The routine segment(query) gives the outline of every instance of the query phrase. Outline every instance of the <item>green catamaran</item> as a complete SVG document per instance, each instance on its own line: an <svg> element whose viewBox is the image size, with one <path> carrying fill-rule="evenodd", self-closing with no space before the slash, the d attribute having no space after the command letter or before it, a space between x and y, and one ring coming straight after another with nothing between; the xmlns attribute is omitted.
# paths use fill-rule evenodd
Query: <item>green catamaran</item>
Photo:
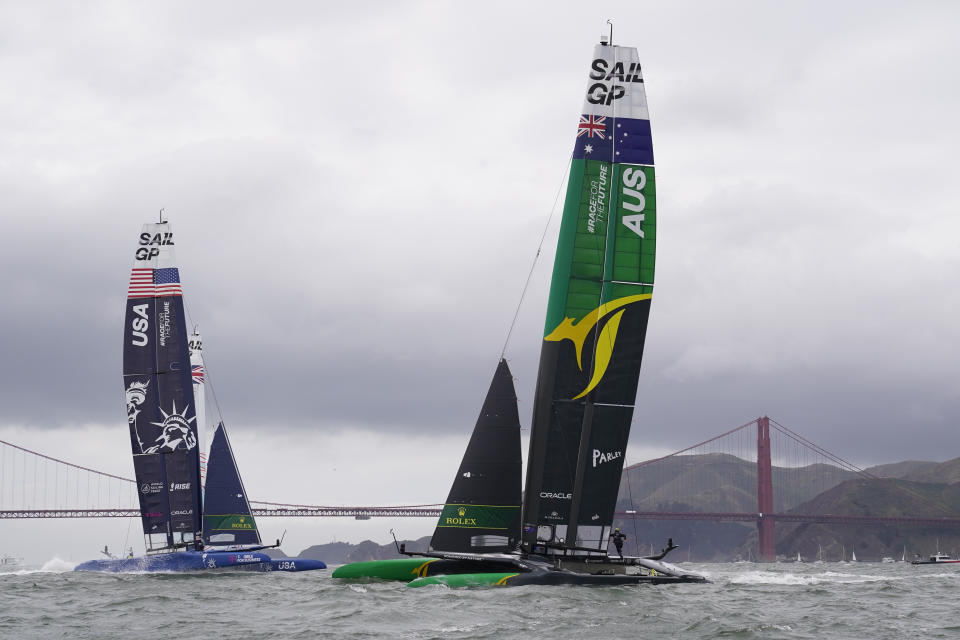
<svg viewBox="0 0 960 640"><path fill-rule="evenodd" d="M636 48L615 46L606 38L595 49L589 67L583 112L579 119L551 285L535 398L526 480L521 512L519 474L519 428L513 384L506 363L501 361L454 486L445 506L428 552L401 559L346 565L332 574L340 578L373 577L410 580L411 587L438 582L454 586L478 584L600 584L698 582L704 578L659 561L673 546L671 541L659 555L643 558L608 555L616 502L634 407L654 280L656 233L656 190L651 133L642 73ZM497 451L500 457L477 458L477 450ZM469 478L497 478L483 487ZM509 474L494 465L509 459ZM492 419L500 428L488 428Z"/></svg>

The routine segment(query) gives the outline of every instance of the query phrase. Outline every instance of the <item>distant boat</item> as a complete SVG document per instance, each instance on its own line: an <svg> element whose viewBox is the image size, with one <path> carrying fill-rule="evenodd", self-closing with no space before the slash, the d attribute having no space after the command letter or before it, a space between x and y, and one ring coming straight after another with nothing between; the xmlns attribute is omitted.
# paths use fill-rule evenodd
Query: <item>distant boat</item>
<svg viewBox="0 0 960 640"><path fill-rule="evenodd" d="M857 562L857 558L855 552L855 550L852 550L851 555L851 562Z"/></svg>
<svg viewBox="0 0 960 640"><path fill-rule="evenodd" d="M894 563L896 562L894 558L892 557L883 557L881 560L882 563Z"/></svg>
<svg viewBox="0 0 960 640"><path fill-rule="evenodd" d="M803 562L802 561L802 559L799 551L797 554L796 562L799 563Z"/></svg>
<svg viewBox="0 0 960 640"><path fill-rule="evenodd" d="M934 554L929 556L927 561L918 559L911 562L911 564L917 565L928 564L945 564L960 563L960 559L954 559L950 556L939 551Z"/></svg>
<svg viewBox="0 0 960 640"><path fill-rule="evenodd" d="M0 559L0 567L7 568L18 567L21 565L23 558L18 558L13 556L7 555L3 555Z"/></svg>
<svg viewBox="0 0 960 640"><path fill-rule="evenodd" d="M222 425L218 428L209 469L210 477L225 477L224 491L233 491L232 502L215 491L207 502L213 514L204 520L197 408L179 272L174 258L174 237L170 224L162 221L158 224L145 224L139 236L129 283L123 345L123 374L129 430L147 556L114 558L105 547L106 558L80 563L75 571L123 572L184 571L216 569L241 569L297 571L325 568L323 562L301 559L274 560L258 551L280 545L262 545ZM223 504L237 508L226 516Z"/></svg>

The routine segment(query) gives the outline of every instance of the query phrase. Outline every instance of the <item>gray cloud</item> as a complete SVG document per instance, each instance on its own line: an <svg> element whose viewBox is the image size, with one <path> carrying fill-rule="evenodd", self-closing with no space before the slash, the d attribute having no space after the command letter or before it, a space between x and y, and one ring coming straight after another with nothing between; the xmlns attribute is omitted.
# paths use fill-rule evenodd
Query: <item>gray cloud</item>
<svg viewBox="0 0 960 640"><path fill-rule="evenodd" d="M256 3L196 7L177 4L137 9L106 4L72 14L52 5L8 6L0 32L0 80L17 90L0 99L0 183L6 241L0 265L4 302L0 325L0 422L49 427L76 421L121 423L120 326L131 250L140 226L165 206L176 231L187 305L205 335L209 365L225 416L240 430L270 423L297 429L365 428L411 433L443 433L475 419L570 152L587 55L607 16L585 21L581 10L546 3L511 8L512 21L502 21L504 7L385 3L332 10L303 2L267 12ZM959 12L952 4L831 4L637 7L617 4L617 41L638 45L645 66L658 159L659 230L658 281L641 384L634 444L679 448L765 413L840 454L872 463L908 457L947 458L958 408L957 198L951 174L959 96L949 82L958 46L950 29ZM509 349L525 422L529 417L556 226L556 218Z"/></svg>

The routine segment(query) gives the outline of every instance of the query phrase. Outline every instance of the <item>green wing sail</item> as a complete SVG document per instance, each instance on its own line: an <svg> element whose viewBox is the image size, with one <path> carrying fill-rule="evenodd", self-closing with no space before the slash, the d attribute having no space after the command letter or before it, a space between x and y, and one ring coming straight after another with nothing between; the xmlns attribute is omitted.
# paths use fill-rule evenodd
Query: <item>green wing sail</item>
<svg viewBox="0 0 960 640"><path fill-rule="evenodd" d="M656 232L656 189L650 128L642 75L635 48L597 45L590 65L583 113L579 121L552 279L535 401L523 518L523 540L528 549L539 542L606 550L633 412L654 279Z"/></svg>

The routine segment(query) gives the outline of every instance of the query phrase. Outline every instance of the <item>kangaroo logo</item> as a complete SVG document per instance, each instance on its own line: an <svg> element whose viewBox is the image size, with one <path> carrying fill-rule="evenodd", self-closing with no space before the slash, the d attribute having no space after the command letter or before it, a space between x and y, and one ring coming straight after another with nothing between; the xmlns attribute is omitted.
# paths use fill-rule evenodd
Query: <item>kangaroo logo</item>
<svg viewBox="0 0 960 640"><path fill-rule="evenodd" d="M602 380L611 359L621 318L625 310L621 308L638 301L651 299L651 293L623 297L604 303L578 321L567 317L544 339L550 341L572 340L576 349L577 365L583 371L582 352L586 338L601 319L612 313L598 335L597 339L592 377L587 387L572 399L579 399L594 389Z"/></svg>

